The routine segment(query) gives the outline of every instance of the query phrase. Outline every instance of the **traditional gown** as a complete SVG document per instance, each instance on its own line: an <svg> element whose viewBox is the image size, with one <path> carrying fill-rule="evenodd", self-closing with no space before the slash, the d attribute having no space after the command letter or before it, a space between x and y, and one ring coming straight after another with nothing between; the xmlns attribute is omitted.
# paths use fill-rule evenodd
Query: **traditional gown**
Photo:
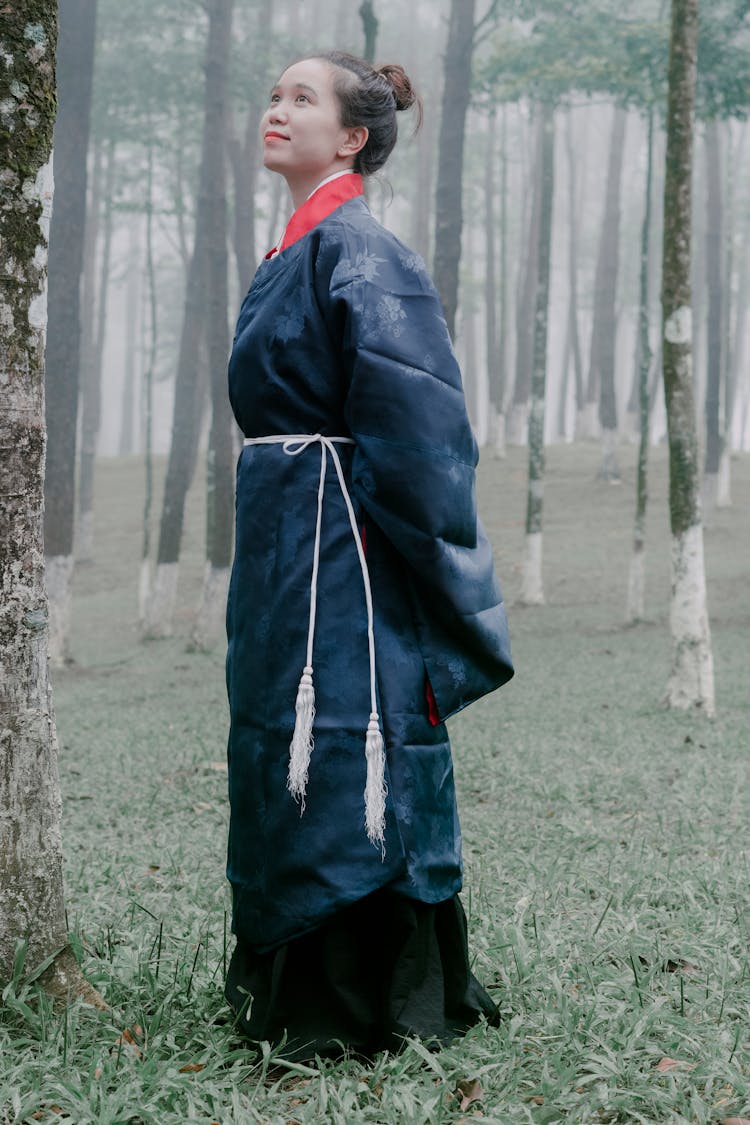
<svg viewBox="0 0 750 1125"><path fill-rule="evenodd" d="M298 1057L336 1050L336 1042L367 1053L392 1044L405 1033L442 1039L497 1010L468 970L465 919L457 895L461 885L461 846L446 718L512 677L504 607L475 503L476 444L467 418L459 371L436 292L421 259L374 220L363 197L361 177L350 173L321 185L292 218L280 246L261 263L241 306L229 366L230 397L237 422L248 439L237 466L236 546L227 607L227 681L231 719L228 752L231 811L227 871L233 893L233 930L237 938L226 993L250 1039L288 1039L286 1053ZM314 739L303 796L289 792L288 775L298 684L306 664L313 599ZM385 811L375 844L365 830L366 736L371 710L371 678L379 732L385 743ZM342 479L320 434L333 439ZM375 652L368 649L368 590Z"/></svg>

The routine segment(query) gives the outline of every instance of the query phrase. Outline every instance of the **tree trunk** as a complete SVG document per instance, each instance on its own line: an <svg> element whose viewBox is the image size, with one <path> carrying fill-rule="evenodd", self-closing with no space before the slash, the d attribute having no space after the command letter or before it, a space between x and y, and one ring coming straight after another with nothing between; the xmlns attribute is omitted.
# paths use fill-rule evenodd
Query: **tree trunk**
<svg viewBox="0 0 750 1125"><path fill-rule="evenodd" d="M627 119L625 111L618 107L614 112L606 188L605 205L595 283L589 388L599 386L599 420L602 436L602 460L598 474L599 479L619 484L621 478L616 455L617 427L618 423L615 378L617 319L616 304L619 262L620 199L625 134Z"/></svg>
<svg viewBox="0 0 750 1125"><path fill-rule="evenodd" d="M487 377L492 423L496 428L503 412L503 375L497 317L495 186L496 140L496 111L494 104L489 113L486 143L484 186L485 234L485 283L484 287L485 307L485 342Z"/></svg>
<svg viewBox="0 0 750 1125"><path fill-rule="evenodd" d="M125 356L121 404L120 430L118 445L119 456L129 456L135 451L136 445L134 432L136 393L136 371L137 343L139 335L138 322L138 311L140 291L139 223L134 221L130 223L125 310L126 333Z"/></svg>
<svg viewBox="0 0 750 1125"><path fill-rule="evenodd" d="M498 381L495 387L496 410L494 451L496 457L504 457L506 442L506 412L509 380L508 376L510 349L510 330L508 268L509 257L508 248L509 231L508 216L508 166L507 143L507 107L503 105L500 148L501 164L500 203L500 266L499 309L500 315L498 349Z"/></svg>
<svg viewBox="0 0 750 1125"><path fill-rule="evenodd" d="M234 505L234 462L233 419L227 393L226 375L230 341L228 322L228 275L225 148L227 109L227 91L233 0L214 0L210 13L212 24L210 38L213 48L207 69L212 78L206 89L206 120L212 151L208 153L213 173L209 186L209 288L207 304L207 337L212 413L207 463L207 497L206 564L201 604L191 636L191 648L207 650L219 636L224 619L232 553Z"/></svg>
<svg viewBox="0 0 750 1125"><path fill-rule="evenodd" d="M146 619L151 593L151 513L153 502L153 399L154 376L158 341L157 305L153 238L153 166L154 160L153 143L149 143L147 150L146 193L146 272L149 313L149 352L143 371L142 389L143 393L142 409L144 442L144 467L145 473L142 524L142 544L138 594L138 618L142 630ZM146 316L143 312L143 332L145 338Z"/></svg>
<svg viewBox="0 0 750 1125"><path fill-rule="evenodd" d="M578 279L579 219L578 210L581 203L578 193L576 171L577 154L574 142L572 111L568 110L566 117L566 147L568 168L569 222L568 280L569 286L568 329L571 355L575 376L575 391L576 417L584 405L583 366L578 317Z"/></svg>
<svg viewBox="0 0 750 1125"><path fill-rule="evenodd" d="M544 604L542 569L542 525L544 474L544 436L550 273L552 245L552 221L554 190L554 106L546 103L541 107L540 128L539 174L542 188L539 224L537 284L534 323L533 367L531 390L531 407L529 415L529 462L526 528L526 549L520 598L521 604L532 605Z"/></svg>
<svg viewBox="0 0 750 1125"><path fill-rule="evenodd" d="M672 586L670 619L673 644L673 664L665 700L669 707L699 707L708 715L714 714L714 683L712 654L707 610L703 545L698 483L698 455L692 373L692 321L690 283L691 230L691 184L698 26L698 0L672 0L667 127L662 294L663 369L670 455L670 519L672 538Z"/></svg>
<svg viewBox="0 0 750 1125"><path fill-rule="evenodd" d="M111 253L113 218L112 198L115 185L114 141L110 139L107 148L107 158L104 188L104 233L100 274L97 289L96 316L86 351L85 361L81 365L81 398L82 402L79 465L78 519L77 554L79 560L91 560L93 556L94 510L94 473L101 414L101 380Z"/></svg>
<svg viewBox="0 0 750 1125"><path fill-rule="evenodd" d="M240 294L244 296L251 282L258 260L255 220L255 199L259 166L258 128L265 106L256 96L251 96L246 118L243 144L234 136L229 116L228 137L228 149L234 181L234 245ZM270 49L274 11L273 0L262 0L256 21L255 82L265 85L264 79L268 78Z"/></svg>
<svg viewBox="0 0 750 1125"><path fill-rule="evenodd" d="M723 255L721 157L718 123L714 120L707 124L705 132L706 212L705 259L708 308L706 330L706 380L705 413L706 437L703 496L705 518L709 518L716 504L718 477L722 445L720 412L724 349L723 334L723 282L722 259Z"/></svg>
<svg viewBox="0 0 750 1125"><path fill-rule="evenodd" d="M93 144L93 154L90 197L87 204L81 292L81 343L79 372L81 392L80 403L79 431L81 435L81 448L79 452L79 512L75 535L75 552L77 561L91 561L91 544L82 544L84 533L81 524L81 493L84 487L80 475L83 462L83 437L84 417L90 408L89 400L95 356L97 269L103 186L104 148L101 138L96 138Z"/></svg>
<svg viewBox="0 0 750 1125"><path fill-rule="evenodd" d="M373 0L363 0L358 9L363 28L364 42L363 57L372 64L374 62L379 22L375 13Z"/></svg>
<svg viewBox="0 0 750 1125"><path fill-rule="evenodd" d="M213 61L216 57L217 19L210 18L206 62L205 104L199 189L193 253L188 274L174 398L171 445L167 468L161 516L156 574L149 594L143 626L144 638L171 636L175 609L185 502L195 469L200 431L201 408L204 390L201 378L201 348L207 321L205 307L208 288L208 244L210 224L211 181L215 171L211 164L213 149L210 133L213 123L208 107L211 102L211 85L217 76ZM219 0L212 0L212 17Z"/></svg>
<svg viewBox="0 0 750 1125"><path fill-rule="evenodd" d="M519 273L519 291L516 309L516 339L515 376L510 416L508 422L508 441L513 444L523 444L526 439L529 391L532 377L535 318L534 314L539 254L539 230L543 188L542 172L539 153L539 126L535 130L535 151L530 178L532 185L532 199L528 222L527 252L522 255L522 263Z"/></svg>
<svg viewBox="0 0 750 1125"><path fill-rule="evenodd" d="M645 192L645 206L641 233L639 306L638 317L639 339L638 353L639 361L639 448L637 468L636 505L633 545L629 574L626 619L630 624L644 619L645 613L645 520L648 497L648 481L647 477L650 405L648 380L652 357L649 332L649 253L651 222L653 166L654 114L652 109L649 114L647 164Z"/></svg>
<svg viewBox="0 0 750 1125"><path fill-rule="evenodd" d="M46 411L48 438L45 484L45 548L47 589L50 603L49 650L53 666L69 661L70 587L73 565L75 471L80 345L80 280L82 271L85 224L88 145L95 34L96 0L60 0L57 66L59 108L54 134L55 201L51 224L49 256L49 332L46 359Z"/></svg>
<svg viewBox="0 0 750 1125"><path fill-rule="evenodd" d="M0 534L1 623L0 632L0 982L7 982L14 974L19 947L24 946L24 975L48 965L41 980L54 995L61 995L64 980L69 994L104 1007L103 1001L83 979L68 945L63 895L61 809L57 740L48 670L48 609L44 586L43 510L45 429L43 356L46 321L46 266L52 186L51 149L55 104L55 53L57 5L49 0L20 0L3 10L3 44L8 64L0 73L0 103L4 108L5 167L0 225L0 272L5 280L0 296Z"/></svg>
<svg viewBox="0 0 750 1125"><path fill-rule="evenodd" d="M462 181L466 116L469 104L472 66L475 0L451 0L450 21L445 57L436 196L434 279L443 307L450 334L454 335L457 304L462 225Z"/></svg>

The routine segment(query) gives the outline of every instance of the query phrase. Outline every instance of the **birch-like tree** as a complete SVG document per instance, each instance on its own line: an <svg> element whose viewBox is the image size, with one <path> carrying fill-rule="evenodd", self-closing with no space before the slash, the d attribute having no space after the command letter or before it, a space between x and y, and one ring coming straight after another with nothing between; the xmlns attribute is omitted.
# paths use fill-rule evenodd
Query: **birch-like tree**
<svg viewBox="0 0 750 1125"><path fill-rule="evenodd" d="M698 0L672 0L669 66L662 287L663 368L670 454L671 592L670 620L673 644L673 663L665 700L668 706L682 708L700 707L708 716L714 713L714 675L707 606L699 482L698 450L692 376L692 322L690 281L692 174L695 92L698 36Z"/></svg>
<svg viewBox="0 0 750 1125"><path fill-rule="evenodd" d="M61 811L57 742L48 671L48 604L44 589L43 502L45 438L44 393L47 251L52 190L51 147L55 107L55 55L58 5L52 0L19 0L4 6L0 58L0 142L4 156L0 213L0 540L0 982L12 977L20 944L25 943L25 970L38 973L51 993L78 996L102 1006L101 998L84 982L68 944L63 897Z"/></svg>

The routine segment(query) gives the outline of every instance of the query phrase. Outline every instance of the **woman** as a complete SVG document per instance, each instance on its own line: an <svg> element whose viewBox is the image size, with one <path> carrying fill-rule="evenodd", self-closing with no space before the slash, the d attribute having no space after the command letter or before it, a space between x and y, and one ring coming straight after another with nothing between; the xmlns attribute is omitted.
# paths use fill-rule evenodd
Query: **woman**
<svg viewBox="0 0 750 1125"><path fill-rule="evenodd" d="M248 1038L284 1040L286 1056L301 1058L351 1049L367 1054L398 1043L406 1033L443 1041L485 1016L496 1019L495 1005L469 972L465 919L457 894L461 885L460 836L445 718L512 676L504 610L474 500L475 443L468 423L458 369L436 293L421 260L374 220L362 195L362 178L380 169L396 142L396 113L418 101L401 67L375 68L351 56L336 52L299 61L283 72L261 124L265 166L285 177L296 209L280 241L261 264L240 310L229 368L230 401L247 440L238 464L236 550L228 603L229 781L231 812L228 860L236 944L225 991Z"/></svg>

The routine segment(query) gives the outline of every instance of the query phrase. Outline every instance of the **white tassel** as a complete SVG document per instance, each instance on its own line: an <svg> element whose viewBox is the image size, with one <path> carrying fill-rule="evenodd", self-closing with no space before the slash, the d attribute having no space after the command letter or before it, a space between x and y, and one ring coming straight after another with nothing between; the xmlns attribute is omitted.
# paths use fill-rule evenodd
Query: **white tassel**
<svg viewBox="0 0 750 1125"><path fill-rule="evenodd" d="M295 728L290 746L290 757L288 773L287 788L301 804L301 814L305 808L305 798L310 758L314 747L313 724L315 713L315 696L312 678L313 668L308 665L304 668L298 689L295 708L296 712Z"/></svg>
<svg viewBox="0 0 750 1125"><path fill-rule="evenodd" d="M365 794L366 829L369 840L374 844L379 844L384 857L385 851L384 837L385 833L385 809L387 789L385 781L385 750L376 712L372 712L366 736L366 749L367 771Z"/></svg>

